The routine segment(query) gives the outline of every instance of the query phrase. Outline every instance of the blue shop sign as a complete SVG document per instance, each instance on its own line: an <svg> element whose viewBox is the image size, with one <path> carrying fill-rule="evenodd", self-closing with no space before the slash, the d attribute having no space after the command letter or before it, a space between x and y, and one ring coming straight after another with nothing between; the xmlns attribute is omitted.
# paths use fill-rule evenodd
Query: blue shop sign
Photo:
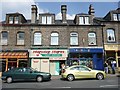
<svg viewBox="0 0 120 90"><path fill-rule="evenodd" d="M69 52L72 53L103 53L103 48L73 48L69 49Z"/></svg>

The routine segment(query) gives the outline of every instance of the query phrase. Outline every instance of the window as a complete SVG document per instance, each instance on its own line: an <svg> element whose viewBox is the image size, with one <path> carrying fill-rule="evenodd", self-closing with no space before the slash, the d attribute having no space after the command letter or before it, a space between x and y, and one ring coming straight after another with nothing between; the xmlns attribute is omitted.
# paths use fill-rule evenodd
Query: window
<svg viewBox="0 0 120 90"><path fill-rule="evenodd" d="M58 35L59 37L58 33L51 33L51 45L58 45Z"/></svg>
<svg viewBox="0 0 120 90"><path fill-rule="evenodd" d="M13 17L9 17L9 24L13 24Z"/></svg>
<svg viewBox="0 0 120 90"><path fill-rule="evenodd" d="M94 32L90 32L89 34L88 32L88 41L89 45L96 45L96 34Z"/></svg>
<svg viewBox="0 0 120 90"><path fill-rule="evenodd" d="M52 17L50 16L42 16L42 24L52 24Z"/></svg>
<svg viewBox="0 0 120 90"><path fill-rule="evenodd" d="M18 17L15 17L15 19L14 23L17 24L18 24Z"/></svg>
<svg viewBox="0 0 120 90"><path fill-rule="evenodd" d="M24 45L24 32L18 32L17 35L17 45Z"/></svg>
<svg viewBox="0 0 120 90"><path fill-rule="evenodd" d="M1 34L1 45L7 45L8 41L8 32L7 31L3 31Z"/></svg>
<svg viewBox="0 0 120 90"><path fill-rule="evenodd" d="M120 21L120 14L113 14L113 20L116 21Z"/></svg>
<svg viewBox="0 0 120 90"><path fill-rule="evenodd" d="M81 17L80 15L79 20L79 24L89 24L89 17L82 17L84 16Z"/></svg>
<svg viewBox="0 0 120 90"><path fill-rule="evenodd" d="M84 24L84 20L83 17L79 17L79 24Z"/></svg>
<svg viewBox="0 0 120 90"><path fill-rule="evenodd" d="M34 35L34 45L41 45L41 33L39 32L35 32Z"/></svg>
<svg viewBox="0 0 120 90"><path fill-rule="evenodd" d="M120 22L120 14L118 14L118 18Z"/></svg>
<svg viewBox="0 0 120 90"><path fill-rule="evenodd" d="M85 24L89 24L89 17L85 17Z"/></svg>
<svg viewBox="0 0 120 90"><path fill-rule="evenodd" d="M47 16L47 24L51 24L52 22L52 17L51 16Z"/></svg>
<svg viewBox="0 0 120 90"><path fill-rule="evenodd" d="M79 33L74 32L70 33L70 45L78 45L78 34Z"/></svg>
<svg viewBox="0 0 120 90"><path fill-rule="evenodd" d="M113 14L113 17L114 21L118 21L117 14Z"/></svg>
<svg viewBox="0 0 120 90"><path fill-rule="evenodd" d="M107 41L110 42L115 42L115 34L113 29L107 29Z"/></svg>
<svg viewBox="0 0 120 90"><path fill-rule="evenodd" d="M42 24L46 24L46 16L42 16Z"/></svg>

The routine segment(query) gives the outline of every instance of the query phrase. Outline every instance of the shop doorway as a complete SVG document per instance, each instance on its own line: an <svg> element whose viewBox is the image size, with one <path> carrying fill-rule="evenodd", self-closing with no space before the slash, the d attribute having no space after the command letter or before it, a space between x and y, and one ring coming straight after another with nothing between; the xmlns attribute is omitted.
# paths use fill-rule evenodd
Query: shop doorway
<svg viewBox="0 0 120 90"><path fill-rule="evenodd" d="M63 60L58 62L60 63L59 67L59 75L61 75L62 71L63 65L66 66L65 61Z"/></svg>
<svg viewBox="0 0 120 90"><path fill-rule="evenodd" d="M8 70L10 70L17 67L17 59L8 59Z"/></svg>

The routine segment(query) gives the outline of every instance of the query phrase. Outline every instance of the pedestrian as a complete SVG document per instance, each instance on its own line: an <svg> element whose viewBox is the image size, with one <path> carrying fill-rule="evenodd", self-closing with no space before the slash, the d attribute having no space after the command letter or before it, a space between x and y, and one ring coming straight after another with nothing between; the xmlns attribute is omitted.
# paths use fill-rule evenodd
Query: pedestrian
<svg viewBox="0 0 120 90"><path fill-rule="evenodd" d="M91 59L88 64L88 67L92 69L93 67L93 63Z"/></svg>
<svg viewBox="0 0 120 90"><path fill-rule="evenodd" d="M104 70L107 75L108 73L108 64L105 60L104 66Z"/></svg>
<svg viewBox="0 0 120 90"><path fill-rule="evenodd" d="M63 62L61 65L61 72L62 74L65 69L65 64Z"/></svg>
<svg viewBox="0 0 120 90"><path fill-rule="evenodd" d="M111 62L112 68L112 74L115 74L115 66L116 62L114 61Z"/></svg>

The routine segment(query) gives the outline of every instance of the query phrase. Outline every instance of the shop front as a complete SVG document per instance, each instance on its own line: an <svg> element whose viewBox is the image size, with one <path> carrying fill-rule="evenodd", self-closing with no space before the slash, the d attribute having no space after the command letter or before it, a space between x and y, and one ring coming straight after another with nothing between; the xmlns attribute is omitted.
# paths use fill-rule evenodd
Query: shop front
<svg viewBox="0 0 120 90"><path fill-rule="evenodd" d="M103 50L104 52L103 48L70 48L69 50L69 54L68 58L67 63L69 66L76 64L83 65L85 65L91 68L98 70L104 70L104 64L103 66L104 62L104 56L103 52L104 54Z"/></svg>
<svg viewBox="0 0 120 90"><path fill-rule="evenodd" d="M67 49L40 49L36 50L29 50L29 56L31 64L31 67L39 71L48 72L49 72L53 75L60 75L61 64L64 63L65 63L66 60L68 55L67 52L68 52Z"/></svg>
<svg viewBox="0 0 120 90"><path fill-rule="evenodd" d="M116 61L116 68L117 66L119 73L120 71L120 45L116 45L112 44L110 45L106 45L104 46L105 48L106 60L110 62L112 61Z"/></svg>
<svg viewBox="0 0 120 90"><path fill-rule="evenodd" d="M28 51L1 51L0 54L0 64L2 65L1 70L1 72L7 71L13 68L20 67L27 67L28 63Z"/></svg>

